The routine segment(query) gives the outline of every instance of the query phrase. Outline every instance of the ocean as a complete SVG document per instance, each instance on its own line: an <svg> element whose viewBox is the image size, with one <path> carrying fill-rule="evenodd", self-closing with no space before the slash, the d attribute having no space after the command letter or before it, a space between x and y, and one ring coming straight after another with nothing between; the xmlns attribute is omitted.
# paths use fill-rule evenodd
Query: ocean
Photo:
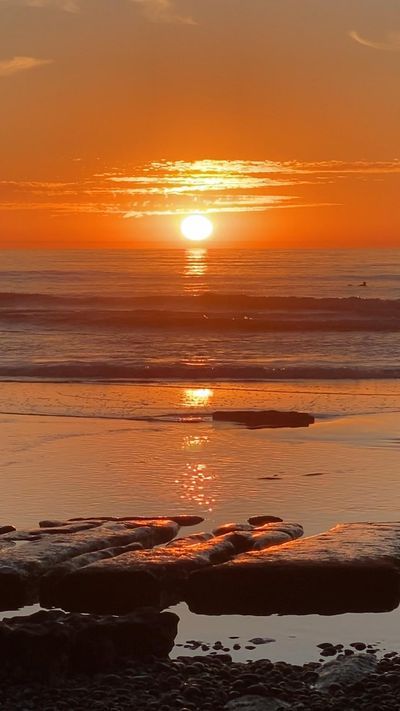
<svg viewBox="0 0 400 711"><path fill-rule="evenodd" d="M106 515L167 515L190 512L204 517L203 530L258 514L272 514L303 525L307 536L344 521L397 521L400 507L399 471L400 353L400 250L241 251L192 249L177 251L2 251L0 266L0 470L2 477L1 522L34 527L40 519ZM323 639L345 643L357 638L390 649L400 649L398 611L376 615L342 615L334 617L207 618L190 614L180 605L180 645L188 639L223 640L227 645L232 634L243 640L265 635L276 640L268 646L268 657L296 662L319 658L315 645ZM211 413L218 409L291 409L311 412L317 420L311 427L297 430L253 430L212 422ZM242 660L264 654L266 649L244 650L234 657Z"/></svg>
<svg viewBox="0 0 400 711"><path fill-rule="evenodd" d="M112 381L208 380L255 381L299 379L397 379L400 374L400 250L287 251L221 250L192 249L155 251L2 251L0 270L0 379L18 380L29 378L45 381L59 380Z"/></svg>

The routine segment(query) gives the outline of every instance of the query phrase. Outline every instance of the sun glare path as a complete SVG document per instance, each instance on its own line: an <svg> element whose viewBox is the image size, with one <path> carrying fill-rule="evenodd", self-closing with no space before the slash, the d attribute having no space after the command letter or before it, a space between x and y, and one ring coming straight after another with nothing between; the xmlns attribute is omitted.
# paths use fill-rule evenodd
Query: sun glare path
<svg viewBox="0 0 400 711"><path fill-rule="evenodd" d="M212 234L214 229L213 224L210 219L200 214L193 214L184 219L181 224L181 232L185 238L191 241L202 241L208 239Z"/></svg>
<svg viewBox="0 0 400 711"><path fill-rule="evenodd" d="M214 394L214 390L207 388L190 388L183 391L183 405L186 407L203 407L208 406Z"/></svg>

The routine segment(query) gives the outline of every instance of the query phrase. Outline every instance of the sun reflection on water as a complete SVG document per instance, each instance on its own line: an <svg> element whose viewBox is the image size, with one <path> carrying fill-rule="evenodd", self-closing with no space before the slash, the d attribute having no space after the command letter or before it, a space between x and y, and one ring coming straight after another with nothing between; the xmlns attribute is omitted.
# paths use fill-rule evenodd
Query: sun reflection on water
<svg viewBox="0 0 400 711"><path fill-rule="evenodd" d="M209 388L188 388L183 391L182 398L182 405L189 408L198 407L205 407L210 404L214 394L213 390Z"/></svg>
<svg viewBox="0 0 400 711"><path fill-rule="evenodd" d="M180 499L200 507L203 511L212 512L216 501L215 490L218 478L216 474L204 460L201 451L210 444L210 435L189 434L183 437L182 442L182 450L186 452L187 460L184 464L182 474L179 474L175 480L178 490Z"/></svg>
<svg viewBox="0 0 400 711"><path fill-rule="evenodd" d="M186 451L198 450L202 448L208 444L210 440L207 435L197 436L199 435L188 435L190 436L185 436L183 440L182 449Z"/></svg>
<svg viewBox="0 0 400 711"><path fill-rule="evenodd" d="M207 285L202 279L207 274L208 268L208 254L206 249L199 248L187 249L185 253L184 277L185 279L184 290L191 295L197 295L202 293L207 290Z"/></svg>
<svg viewBox="0 0 400 711"><path fill-rule="evenodd" d="M209 471L208 465L201 463L191 463L187 462L181 480L176 479L175 483L181 487L180 499L196 504L211 513L216 500L210 490L212 482L215 480L215 476Z"/></svg>

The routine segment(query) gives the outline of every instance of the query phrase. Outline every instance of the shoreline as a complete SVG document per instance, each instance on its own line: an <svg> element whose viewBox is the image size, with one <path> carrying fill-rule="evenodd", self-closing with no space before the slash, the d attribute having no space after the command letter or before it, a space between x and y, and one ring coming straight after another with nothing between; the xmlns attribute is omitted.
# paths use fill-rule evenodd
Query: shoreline
<svg viewBox="0 0 400 711"><path fill-rule="evenodd" d="M217 409L229 399L229 407L241 406L245 402L298 409L310 409L309 401L318 397L319 410L339 412L334 421L322 420L305 432L265 431L251 432L237 428L211 429L210 424L125 422L113 423L67 418L48 412L39 417L10 415L2 425L7 445L2 454L7 480L4 505L14 523L23 528L48 514L57 519L88 512L100 514L110 507L117 515L159 513L168 510L198 512L205 508L198 496L203 491L214 499L206 516L215 525L228 520L242 520L242 508L255 515L263 511L303 522L307 535L321 531L342 520L395 520L398 510L398 415L386 409L398 400L393 381L386 383L334 383L306 384L286 384L282 394L278 385L253 391L244 384L234 391L216 387L211 399L211 409ZM204 633L205 619L182 614L178 644L191 639L220 639L227 647L229 634L239 635L244 658L238 659L240 649L231 655L238 664L261 654L296 664L312 659L316 642L326 639L347 644L354 639L382 642L382 653L400 649L400 636L396 637L398 610L391 613L334 618L243 618L240 625L235 619L207 618L208 632ZM102 384L86 386L17 383L11 386L0 384L0 390L14 406L17 391L26 404L39 406L35 393L54 408L77 408L89 390L94 399L84 401L86 410L96 407L130 409L140 405L146 391L146 407L161 412L172 403L199 410L202 398L210 396L208 383L199 388L195 384L107 386L107 396L100 400L105 390ZM250 638L264 634L277 640L266 649L244 650ZM192 499L186 498L188 479L196 476L196 489ZM178 646L173 655L191 651Z"/></svg>

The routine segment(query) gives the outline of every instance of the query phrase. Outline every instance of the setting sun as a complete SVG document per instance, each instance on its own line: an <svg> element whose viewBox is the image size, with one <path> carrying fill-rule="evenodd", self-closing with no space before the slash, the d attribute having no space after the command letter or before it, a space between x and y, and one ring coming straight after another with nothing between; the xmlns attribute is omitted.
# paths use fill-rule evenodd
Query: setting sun
<svg viewBox="0 0 400 711"><path fill-rule="evenodd" d="M211 221L206 216L199 214L195 214L187 217L181 222L181 232L186 239L193 241L201 241L207 239L212 235L214 227Z"/></svg>

